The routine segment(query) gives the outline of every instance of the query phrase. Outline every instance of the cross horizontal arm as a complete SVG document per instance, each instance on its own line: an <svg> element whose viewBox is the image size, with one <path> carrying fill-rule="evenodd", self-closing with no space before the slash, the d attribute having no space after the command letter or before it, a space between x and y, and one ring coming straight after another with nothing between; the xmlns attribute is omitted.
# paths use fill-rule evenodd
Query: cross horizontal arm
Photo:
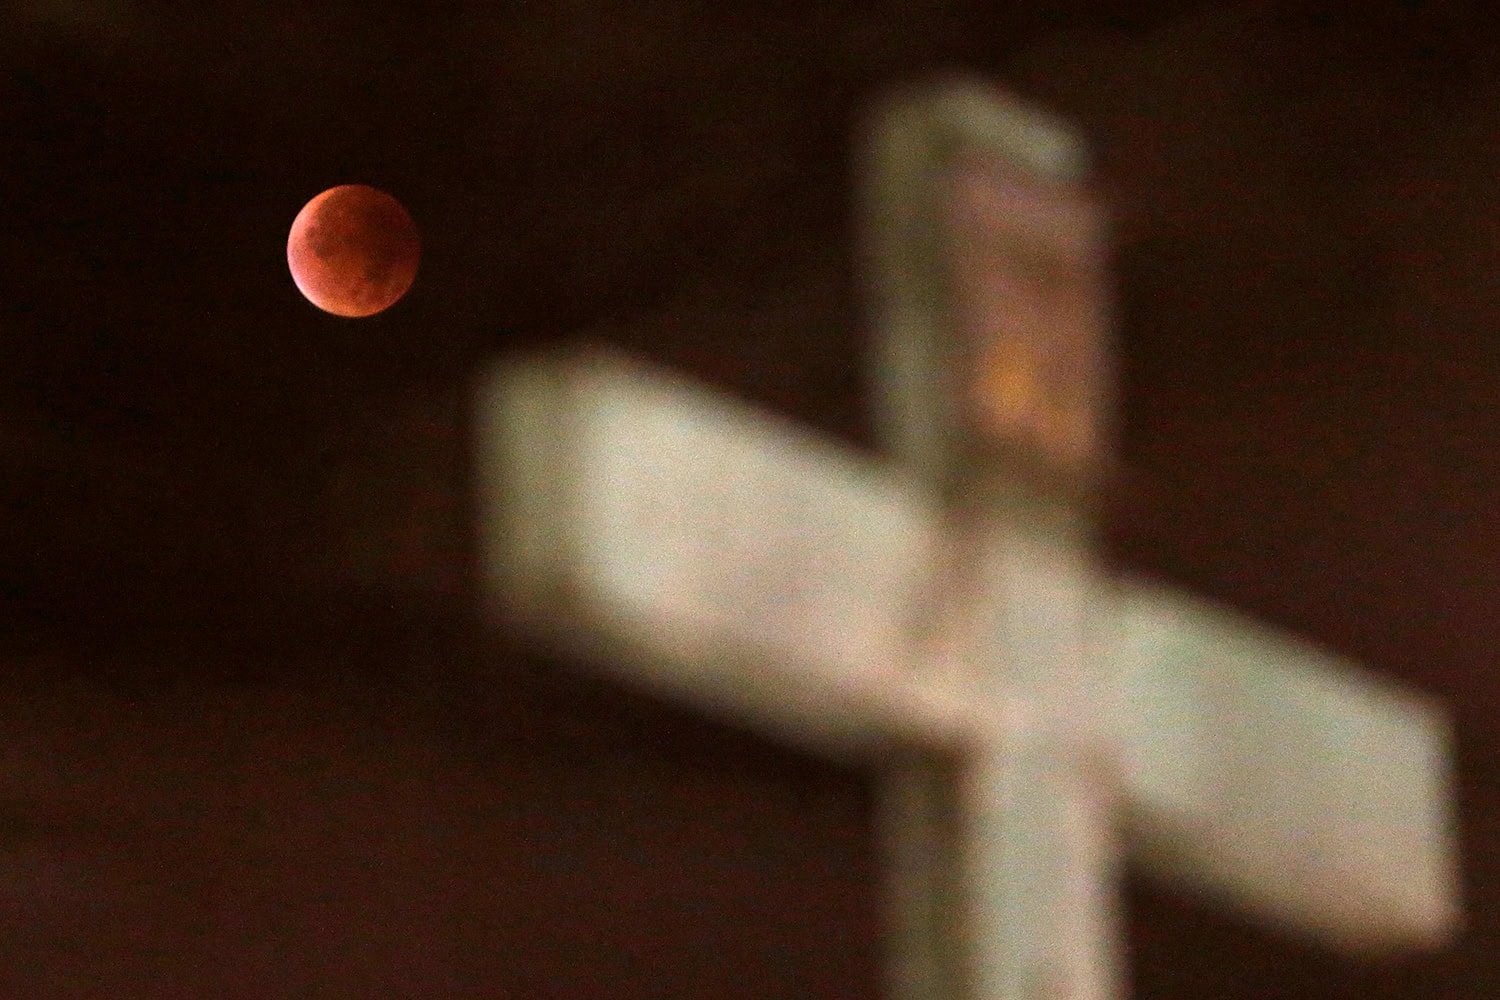
<svg viewBox="0 0 1500 1000"><path fill-rule="evenodd" d="M927 499L878 468L776 418L600 349L509 366L498 374L480 405L488 451L482 477L486 569L504 614L517 615L579 652L667 695L682 696L737 723L757 720L790 740L824 751L861 753L897 742L940 748L992 729L981 706L919 681L912 668L911 619L936 550L937 517Z"/></svg>
<svg viewBox="0 0 1500 1000"><path fill-rule="evenodd" d="M1125 772L1136 856L1153 869L1230 897L1239 904L1361 950L1434 945L1450 937L1457 915L1448 723L1437 707L1415 694L1394 689L1307 643L1161 587L1124 583L1118 604L1116 662L1123 694Z"/></svg>

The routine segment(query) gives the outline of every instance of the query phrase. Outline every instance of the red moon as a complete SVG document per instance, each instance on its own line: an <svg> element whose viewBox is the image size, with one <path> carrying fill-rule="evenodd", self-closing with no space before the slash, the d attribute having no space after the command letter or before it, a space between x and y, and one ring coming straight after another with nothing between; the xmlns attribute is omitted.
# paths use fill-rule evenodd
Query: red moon
<svg viewBox="0 0 1500 1000"><path fill-rule="evenodd" d="M297 288L314 306L342 317L366 317L383 311L403 297L415 279L421 250L419 233L404 207L392 195L368 186L351 184L333 187L312 198L295 217L287 242L287 263Z"/></svg>

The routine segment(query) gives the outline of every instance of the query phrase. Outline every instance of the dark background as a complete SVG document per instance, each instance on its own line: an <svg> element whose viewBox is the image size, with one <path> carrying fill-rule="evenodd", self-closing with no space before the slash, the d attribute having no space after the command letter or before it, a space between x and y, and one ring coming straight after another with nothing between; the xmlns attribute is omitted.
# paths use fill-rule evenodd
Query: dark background
<svg viewBox="0 0 1500 1000"><path fill-rule="evenodd" d="M1458 718L1469 930L1444 954L1362 966L1140 883L1128 892L1135 992L1142 998L1486 997L1500 990L1495 614L1500 374L1500 205L1500 23L1479 4L694 3L681 0L386 5L25 0L0 14L0 489L0 997L856 997L878 990L877 883L866 777L805 760L542 661L475 620L466 489L468 388L477 367L505 353L579 335L605 336L862 447L872 446L848 163L861 112L889 85L955 67L982 72L1074 118L1094 141L1117 217L1124 465L1106 526L1114 557L1308 634L1452 702ZM284 233L307 197L352 180L398 195L424 230L424 266L408 299L375 320L340 322L303 303L284 270Z"/></svg>

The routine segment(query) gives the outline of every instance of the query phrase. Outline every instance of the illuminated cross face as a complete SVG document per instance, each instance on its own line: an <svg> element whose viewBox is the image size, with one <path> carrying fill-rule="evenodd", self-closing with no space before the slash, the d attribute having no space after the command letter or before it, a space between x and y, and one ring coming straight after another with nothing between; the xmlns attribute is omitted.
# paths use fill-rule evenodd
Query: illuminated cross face
<svg viewBox="0 0 1500 1000"><path fill-rule="evenodd" d="M1316 648L1163 589L1106 578L1091 548L1090 497L1104 484L1103 241L1097 210L1084 198L1077 147L1064 130L984 89L952 84L896 102L877 120L866 163L872 301L881 353L879 393L892 462L868 462L779 419L605 351L584 349L499 367L481 395L480 535L494 613L626 678L815 752L861 761L881 776L888 869L891 993L898 1000L1105 1000L1119 995L1113 892L1123 856L1230 903L1351 947L1413 946L1441 941L1455 920L1446 723L1419 697L1384 687Z"/></svg>

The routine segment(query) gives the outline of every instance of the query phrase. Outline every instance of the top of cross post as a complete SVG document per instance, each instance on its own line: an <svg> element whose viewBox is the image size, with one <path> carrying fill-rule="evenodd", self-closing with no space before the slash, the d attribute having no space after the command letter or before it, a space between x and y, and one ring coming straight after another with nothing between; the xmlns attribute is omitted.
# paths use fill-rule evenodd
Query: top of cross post
<svg viewBox="0 0 1500 1000"><path fill-rule="evenodd" d="M1044 504L1091 498L1106 467L1105 420L1109 401L1106 342L1107 320L1103 213L1089 186L1086 144L1067 124L982 82L952 77L897 94L873 115L863 149L864 247L876 347L876 389L882 438L899 463L952 501L965 501L998 485L1007 492L1031 495Z"/></svg>

